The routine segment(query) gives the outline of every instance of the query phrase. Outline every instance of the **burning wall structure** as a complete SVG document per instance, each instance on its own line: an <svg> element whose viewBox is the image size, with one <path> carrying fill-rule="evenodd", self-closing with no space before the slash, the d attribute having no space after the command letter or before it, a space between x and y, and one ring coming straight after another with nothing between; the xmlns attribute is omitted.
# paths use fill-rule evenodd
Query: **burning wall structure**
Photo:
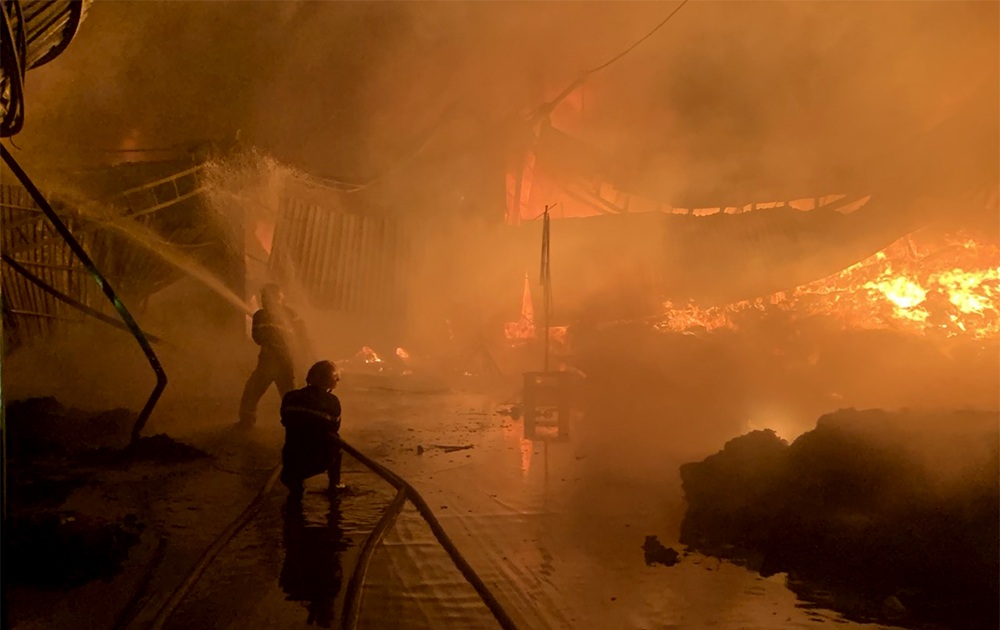
<svg viewBox="0 0 1000 630"><path fill-rule="evenodd" d="M772 185L780 175L772 172L770 182L720 181L712 187L685 187L674 173L663 171L660 185L653 185L624 160L583 140L595 134L585 104L593 100L608 106L600 89L586 84L573 91L533 128L522 159L514 162L507 173L506 224L533 234L532 224L547 208L554 220L554 281L561 294L561 323L582 322L600 325L625 321L644 321L665 332L686 333L738 330L753 318L827 318L843 329L879 330L984 340L998 337L998 252L995 232L997 205L996 152L985 140L996 137L996 121L983 119L984 108L998 97L994 88L985 85L906 140L906 145L859 152L859 161L871 167L862 175L845 178L842 170L804 174L790 170L786 185ZM525 323L509 321L505 336L512 341L532 335ZM944 161L959 146L965 156L958 163ZM990 156L979 163L968 160L970 155Z"/></svg>
<svg viewBox="0 0 1000 630"><path fill-rule="evenodd" d="M367 173L378 181L366 191L346 194L371 203L427 228L415 240L422 265L404 267L408 278L420 277L404 301L416 328L449 337L448 328L481 326L503 338L503 323L518 320L525 272L535 275L539 234L531 221L546 204L553 205L553 277L558 323L660 317L668 299L677 311L717 308L793 290L861 261L922 224L907 214L914 189L943 198L995 174L994 8L986 5L827 6L795 4L687 6L665 29L566 96L538 126L525 125L523 114L559 94L585 69L611 58L663 17L663 8L650 5L409 5L224 6L126 3L107 5L90 17L94 35L82 39L64 71L39 74L39 126L27 132L35 147L75 141L67 156L93 146L160 146L240 129L249 142L311 173ZM871 202L844 221L823 216L872 194ZM473 212L487 224L520 225L521 237L470 225ZM65 89L78 74L92 83L86 98ZM101 122L84 126L60 114L71 96L82 120ZM323 284L324 261L304 252L318 271L303 272ZM274 221L257 236L277 245ZM339 81L316 82L317 68ZM161 79L153 85L143 79L152 68ZM164 37L175 37L176 47L158 46ZM352 262L366 276L370 262ZM328 257L354 246L336 244Z"/></svg>

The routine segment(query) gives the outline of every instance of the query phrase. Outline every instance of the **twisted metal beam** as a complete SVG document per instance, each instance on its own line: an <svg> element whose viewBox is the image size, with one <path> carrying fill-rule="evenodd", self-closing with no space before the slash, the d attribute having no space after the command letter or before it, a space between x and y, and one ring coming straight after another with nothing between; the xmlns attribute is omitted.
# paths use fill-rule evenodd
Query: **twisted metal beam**
<svg viewBox="0 0 1000 630"><path fill-rule="evenodd" d="M6 146L0 144L0 152L4 161L53 225L55 229L90 273L119 314L124 323L135 338L151 366L156 378L156 383L154 388L137 418L131 433L130 446L136 443L152 411L166 386L167 377L148 339L124 304L93 261L52 207L15 159Z"/></svg>
<svg viewBox="0 0 1000 630"><path fill-rule="evenodd" d="M63 302L102 322L123 330L130 330L125 324L93 308L74 298L59 291L29 271L17 261L7 254L0 254L0 259L20 275L46 293ZM145 336L154 344L163 340L151 334Z"/></svg>

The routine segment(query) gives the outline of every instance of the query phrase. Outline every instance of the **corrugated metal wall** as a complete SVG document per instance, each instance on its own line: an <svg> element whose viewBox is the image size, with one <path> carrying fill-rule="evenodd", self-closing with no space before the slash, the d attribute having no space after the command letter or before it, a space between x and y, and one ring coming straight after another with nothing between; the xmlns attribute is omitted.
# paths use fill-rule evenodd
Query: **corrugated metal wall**
<svg viewBox="0 0 1000 630"><path fill-rule="evenodd" d="M349 314L386 316L401 315L405 309L407 290L405 273L411 253L409 234L400 223L392 218L366 215L331 209L331 204L312 203L295 197L285 197L276 226L270 264L271 270L277 277L290 279L305 292L309 300L317 308Z"/></svg>
<svg viewBox="0 0 1000 630"><path fill-rule="evenodd" d="M2 216L2 251L48 285L94 308L110 313L110 308L96 282L77 260L71 251L23 188L5 184L0 187L0 212ZM78 311L54 298L29 282L8 265L4 264L2 268L3 295L6 313L14 318L9 324L15 329L18 338L49 334L57 328L60 321L80 321L84 316ZM71 217L64 217L65 224L76 234L80 234L81 244L90 251L94 250L93 233L82 232L80 222ZM109 277L109 281L114 282L115 277Z"/></svg>

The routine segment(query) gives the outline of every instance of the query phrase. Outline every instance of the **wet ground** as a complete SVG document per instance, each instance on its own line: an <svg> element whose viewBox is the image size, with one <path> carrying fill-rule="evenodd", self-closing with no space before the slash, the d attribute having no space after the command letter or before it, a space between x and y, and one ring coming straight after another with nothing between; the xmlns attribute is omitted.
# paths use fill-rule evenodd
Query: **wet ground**
<svg viewBox="0 0 1000 630"><path fill-rule="evenodd" d="M340 393L346 410L342 435L359 449L407 478L425 498L457 545L521 628L797 628L829 623L850 627L881 627L848 622L835 613L798 601L780 575L765 579L749 570L698 555L682 555L676 566L646 565L643 547L648 535L679 551L677 539L684 510L677 467L693 455L680 448L665 448L660 456L622 463L621 454L592 423L611 419L576 417L568 441L533 442L522 439L522 424L505 413L516 400L516 383L481 392L419 393L345 387ZM338 626L345 589L364 538L394 494L391 488L351 459L345 459L346 492L334 504L324 495L325 477L311 480L302 509L287 510L283 487L275 485L260 512L226 547L167 620L167 628L290 628L313 624ZM407 508L375 554L363 594L361 628L496 628L492 617L412 508ZM263 450L280 448L281 432L276 422L262 422L249 439ZM226 526L217 516L201 536ZM244 479L261 483L266 475L258 473ZM271 401L265 403L260 417L267 418ZM144 627L139 614L132 627Z"/></svg>

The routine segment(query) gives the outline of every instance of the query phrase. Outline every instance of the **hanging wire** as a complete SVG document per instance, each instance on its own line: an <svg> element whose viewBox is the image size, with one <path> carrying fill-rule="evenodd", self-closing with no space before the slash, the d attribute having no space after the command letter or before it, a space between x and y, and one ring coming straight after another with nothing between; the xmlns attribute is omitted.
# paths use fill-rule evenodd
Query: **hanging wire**
<svg viewBox="0 0 1000 630"><path fill-rule="evenodd" d="M527 120L532 121L549 113L570 94L586 81L588 76L606 68L622 58L649 38L665 25L690 1L682 0L682 2L651 30L620 53L604 63L585 71L566 88L550 101L542 104L529 113Z"/></svg>
<svg viewBox="0 0 1000 630"><path fill-rule="evenodd" d="M605 63L586 71L584 74L587 75L597 72L609 66L623 57L637 47L654 34L661 28L685 5L690 1L688 0L683 0L680 4L649 32L620 53Z"/></svg>
<svg viewBox="0 0 1000 630"><path fill-rule="evenodd" d="M433 138L438 130L458 104L457 100L447 107L440 118L419 138L411 151L405 154L387 169L378 175L360 184L353 185L337 180L326 180L320 177L310 176L319 182L328 181L333 182L337 185L346 186L345 193L355 193L360 192L388 178L420 154ZM550 102L540 104L528 115L527 120L534 120L538 116L549 112L578 87L583 84L588 76L606 68L625 56L644 42L670 21L690 0L683 1L651 30L614 57L600 65L586 71Z"/></svg>
<svg viewBox="0 0 1000 630"><path fill-rule="evenodd" d="M421 134L407 152L397 159L388 167L380 173L360 183L352 183L338 179L308 174L306 179L328 186L340 188L342 193L349 194L361 192L387 179L398 171L404 166L415 159L430 143L438 131L449 118L460 102L456 100L448 105L434 123Z"/></svg>

